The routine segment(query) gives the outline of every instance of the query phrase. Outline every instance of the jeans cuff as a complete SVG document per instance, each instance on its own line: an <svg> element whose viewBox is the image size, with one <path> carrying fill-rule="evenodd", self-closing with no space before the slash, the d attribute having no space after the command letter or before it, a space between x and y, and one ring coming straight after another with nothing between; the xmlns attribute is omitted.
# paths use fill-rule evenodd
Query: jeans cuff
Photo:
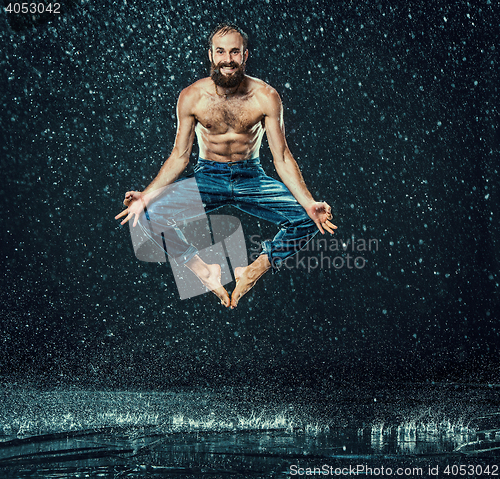
<svg viewBox="0 0 500 479"><path fill-rule="evenodd" d="M175 264L179 266L184 265L185 265L195 257L199 252L197 248L196 248L192 245L190 245L187 251L183 254L182 255L175 258L171 258L171 260L175 262Z"/></svg>
<svg viewBox="0 0 500 479"><path fill-rule="evenodd" d="M279 271L282 265L282 260L278 255L278 257L273 255L273 246L271 241L264 241L262 244L262 250L261 254L267 254L269 262L270 262L271 266L272 273Z"/></svg>

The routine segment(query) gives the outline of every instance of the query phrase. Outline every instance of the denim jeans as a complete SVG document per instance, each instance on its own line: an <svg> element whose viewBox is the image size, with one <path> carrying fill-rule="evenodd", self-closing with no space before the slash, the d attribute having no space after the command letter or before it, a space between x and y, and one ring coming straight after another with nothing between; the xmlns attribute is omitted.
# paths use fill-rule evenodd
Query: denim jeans
<svg viewBox="0 0 500 479"><path fill-rule="evenodd" d="M285 260L299 251L319 232L317 227L284 184L266 175L261 166L259 158L237 162L223 163L206 160L200 158L194 169L194 175L182 179L167 187L167 191L152 202L139 220L140 227L152 239L178 264L185 264L198 254L197 248L189 244L181 230L182 223L195 219L226 205L231 205L244 212L277 225L280 229L272 241L263 241L261 254L267 254L273 270L278 269ZM194 177L195 181L186 181Z"/></svg>

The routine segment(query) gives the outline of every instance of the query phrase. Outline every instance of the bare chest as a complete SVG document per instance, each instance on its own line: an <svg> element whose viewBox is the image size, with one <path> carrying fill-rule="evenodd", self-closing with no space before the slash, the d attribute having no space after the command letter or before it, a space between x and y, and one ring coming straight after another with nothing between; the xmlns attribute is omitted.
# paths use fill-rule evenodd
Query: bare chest
<svg viewBox="0 0 500 479"><path fill-rule="evenodd" d="M231 130L237 133L244 133L253 130L255 126L263 121L264 116L257 103L250 98L213 98L208 98L201 102L195 114L197 121L206 129L213 133L223 134Z"/></svg>

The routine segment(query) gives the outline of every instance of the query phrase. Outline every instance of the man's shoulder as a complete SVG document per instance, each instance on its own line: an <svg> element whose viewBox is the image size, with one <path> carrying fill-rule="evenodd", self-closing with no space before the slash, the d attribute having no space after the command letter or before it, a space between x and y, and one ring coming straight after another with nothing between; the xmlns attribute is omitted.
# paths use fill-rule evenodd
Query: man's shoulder
<svg viewBox="0 0 500 479"><path fill-rule="evenodd" d="M246 80L248 83L248 88L256 94L268 97L268 96L272 96L277 95L277 91L270 85L264 81L260 79L246 75Z"/></svg>
<svg viewBox="0 0 500 479"><path fill-rule="evenodd" d="M199 98L202 93L208 90L210 84L211 78L203 78L193 83L182 90L179 96L185 99L195 99Z"/></svg>
<svg viewBox="0 0 500 479"><path fill-rule="evenodd" d="M280 108L281 100L279 95L275 88L270 85L264 81L259 79L247 76L248 84L248 89L253 95L257 100L265 112L274 111Z"/></svg>

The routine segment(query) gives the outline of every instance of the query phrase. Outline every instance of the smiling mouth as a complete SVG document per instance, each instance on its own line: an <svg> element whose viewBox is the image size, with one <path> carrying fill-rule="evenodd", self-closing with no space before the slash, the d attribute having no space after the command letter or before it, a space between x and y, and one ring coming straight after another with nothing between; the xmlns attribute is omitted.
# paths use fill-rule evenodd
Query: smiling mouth
<svg viewBox="0 0 500 479"><path fill-rule="evenodd" d="M238 69L238 65L233 62L229 63L221 64L218 66L218 68L220 72L226 74L230 74L236 72Z"/></svg>

